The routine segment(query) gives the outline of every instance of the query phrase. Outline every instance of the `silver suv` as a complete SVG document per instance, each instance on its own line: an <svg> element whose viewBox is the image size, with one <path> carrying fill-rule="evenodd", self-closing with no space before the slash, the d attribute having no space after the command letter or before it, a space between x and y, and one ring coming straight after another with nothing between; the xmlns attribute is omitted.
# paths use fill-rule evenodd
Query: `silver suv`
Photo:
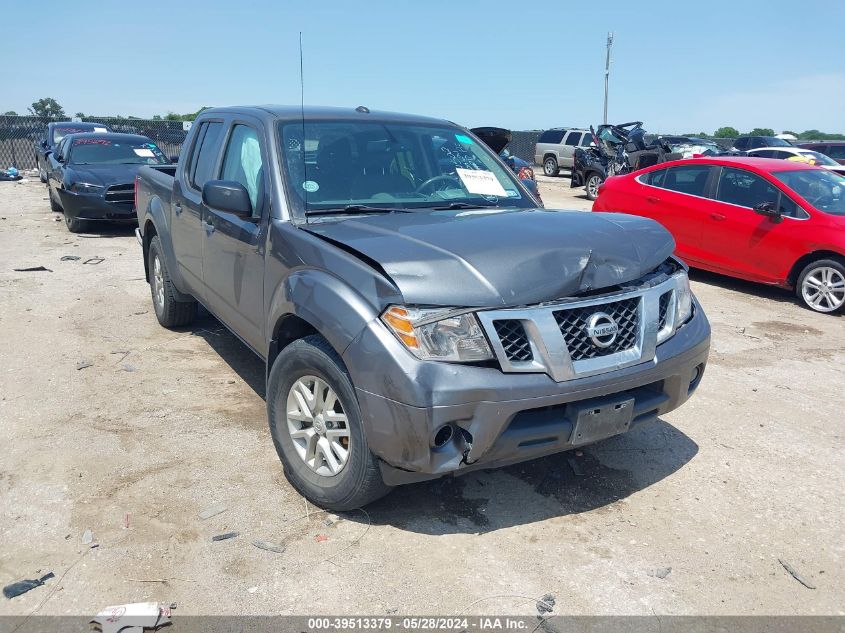
<svg viewBox="0 0 845 633"><path fill-rule="evenodd" d="M535 164L543 166L543 171L546 176L558 176L560 169L572 170L573 165L573 157L575 148L579 146L584 147L590 146L593 142L592 134L589 130L569 128L555 128L543 132L538 139L535 148Z"/></svg>

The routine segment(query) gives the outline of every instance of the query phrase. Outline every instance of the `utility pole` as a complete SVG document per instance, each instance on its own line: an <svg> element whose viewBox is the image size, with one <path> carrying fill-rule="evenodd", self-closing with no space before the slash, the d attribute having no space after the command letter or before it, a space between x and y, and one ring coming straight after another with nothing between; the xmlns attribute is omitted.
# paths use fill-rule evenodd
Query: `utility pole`
<svg viewBox="0 0 845 633"><path fill-rule="evenodd" d="M609 78L611 59L611 52L613 41L613 33L609 32L607 37L606 52L606 64L604 86L604 112L603 123L607 125L608 119L608 96Z"/></svg>

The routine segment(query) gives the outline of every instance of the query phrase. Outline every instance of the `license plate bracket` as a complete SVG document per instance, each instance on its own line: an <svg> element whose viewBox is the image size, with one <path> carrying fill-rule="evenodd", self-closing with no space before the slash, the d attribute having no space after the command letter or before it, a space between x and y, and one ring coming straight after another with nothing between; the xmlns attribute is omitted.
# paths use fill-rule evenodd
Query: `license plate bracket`
<svg viewBox="0 0 845 633"><path fill-rule="evenodd" d="M625 432L629 429L633 419L634 397L622 400L606 401L608 400L579 403L574 413L575 424L572 434L570 443L574 446L579 446L591 443Z"/></svg>

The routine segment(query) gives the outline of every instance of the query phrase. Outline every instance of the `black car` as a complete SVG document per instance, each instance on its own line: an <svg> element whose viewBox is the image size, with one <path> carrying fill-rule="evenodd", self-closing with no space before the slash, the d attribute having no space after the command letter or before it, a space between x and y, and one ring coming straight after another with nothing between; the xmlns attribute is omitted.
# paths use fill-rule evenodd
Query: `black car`
<svg viewBox="0 0 845 633"><path fill-rule="evenodd" d="M107 133L111 131L106 125L87 122L50 122L47 128L46 136L37 141L35 146L36 164L41 182L46 183L48 178L49 164L48 155L54 151L61 140L69 134L98 132Z"/></svg>
<svg viewBox="0 0 845 633"><path fill-rule="evenodd" d="M740 136L733 143L733 148L740 151L747 151L753 149L767 147L792 147L793 145L784 139L773 136Z"/></svg>
<svg viewBox="0 0 845 633"><path fill-rule="evenodd" d="M83 231L90 220L125 221L136 222L134 203L134 180L141 165L164 165L170 162L156 144L147 137L138 135L107 133L70 134L60 141L55 151L48 156L49 164L48 189L50 204L53 211L63 211L67 228L74 233Z"/></svg>

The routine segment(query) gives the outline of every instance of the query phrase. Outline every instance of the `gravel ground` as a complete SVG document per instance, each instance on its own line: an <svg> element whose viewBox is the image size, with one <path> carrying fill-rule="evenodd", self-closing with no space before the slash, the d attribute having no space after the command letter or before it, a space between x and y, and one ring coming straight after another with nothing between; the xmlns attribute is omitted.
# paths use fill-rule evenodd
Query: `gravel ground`
<svg viewBox="0 0 845 633"><path fill-rule="evenodd" d="M501 470L406 487L363 511L334 516L310 508L285 481L266 428L262 363L207 314L193 328L172 332L157 325L133 232L127 228L74 236L51 210L38 180L24 184L0 183L0 430L4 438L0 468L0 585L54 571L58 577L19 598L0 600L0 614L27 614L49 596L39 614L89 614L108 604L153 600L179 603L179 614L459 614L536 614L533 597L554 594L557 614L843 614L845 595L843 556L843 362L845 358L845 319L805 311L785 292L696 272L692 283L713 324L713 349L704 382L690 403L650 426L584 449ZM569 190L567 179L540 179L547 207L590 208L580 190ZM259 549L250 543L257 539L284 545L283 554ZM777 560L785 560L816 589L804 587ZM218 502L227 510L204 520L197 515ZM237 538L212 543L212 535L238 531ZM88 528L98 548L81 543ZM41 265L53 272L14 272Z"/></svg>

